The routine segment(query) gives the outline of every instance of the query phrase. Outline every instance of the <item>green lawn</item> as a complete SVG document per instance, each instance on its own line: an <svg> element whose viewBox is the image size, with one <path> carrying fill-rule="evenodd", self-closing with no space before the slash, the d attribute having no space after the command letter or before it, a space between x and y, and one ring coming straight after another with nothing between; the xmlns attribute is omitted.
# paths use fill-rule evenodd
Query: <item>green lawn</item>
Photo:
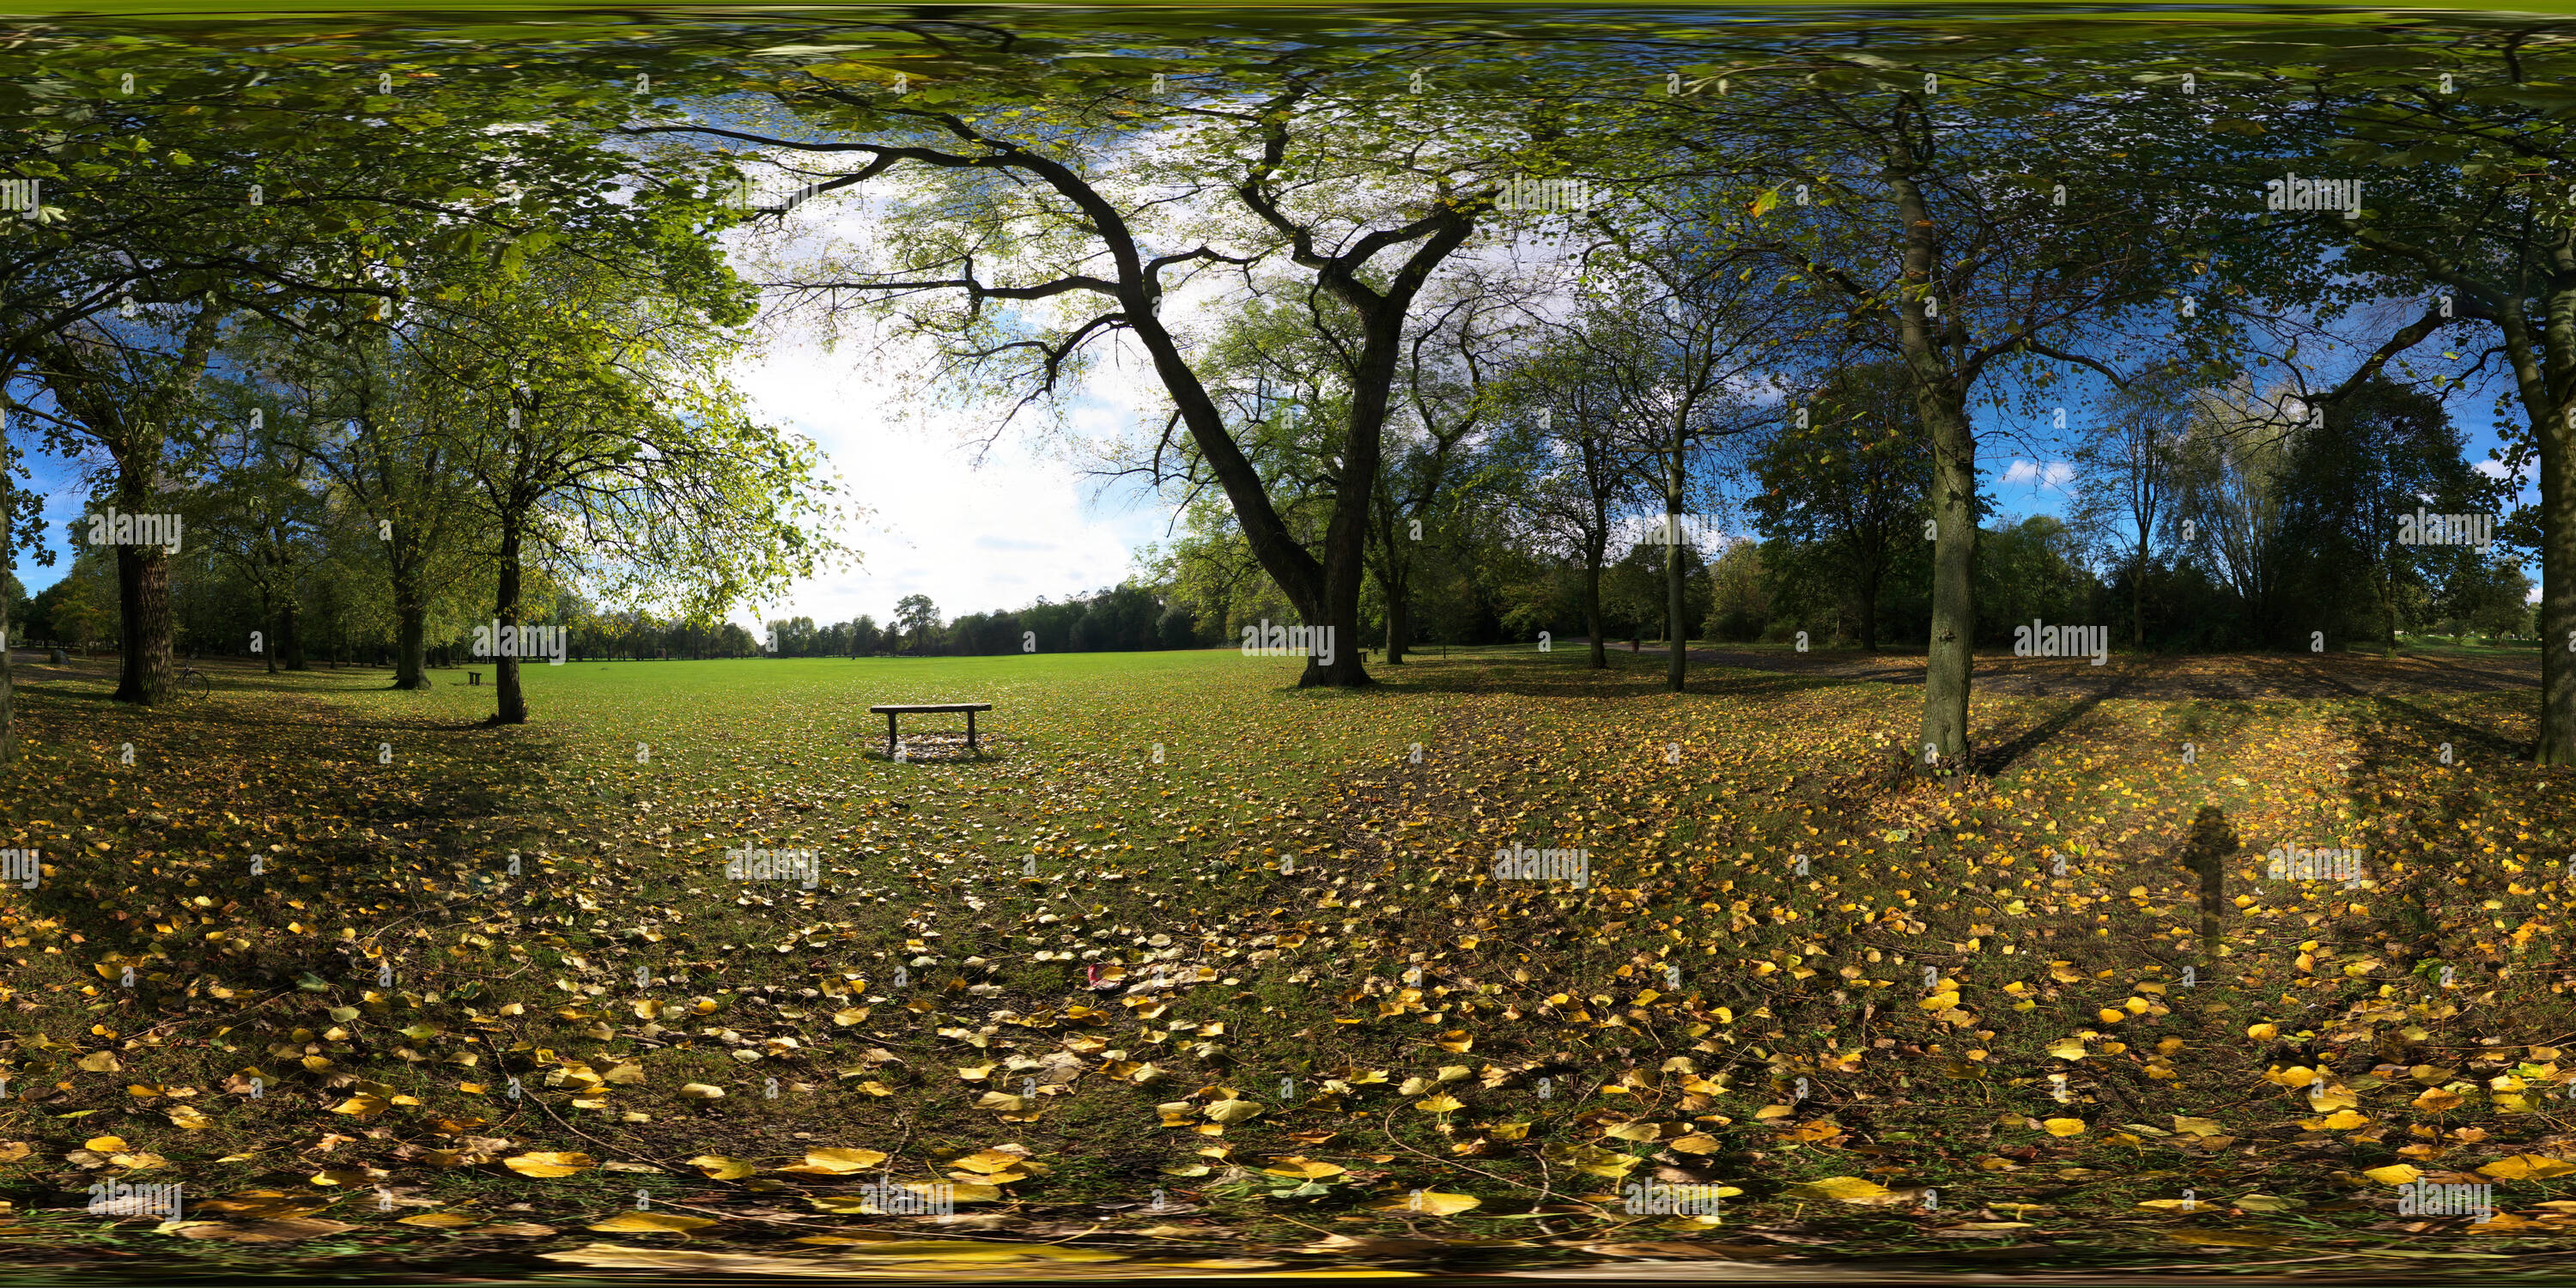
<svg viewBox="0 0 2576 1288"><path fill-rule="evenodd" d="M378 688L384 672L220 672L214 700L149 712L105 701L100 669L28 668L21 707L33 739L6 801L6 845L40 848L52 866L0 908L11 1100L0 1110L0 1187L22 1211L72 1204L99 1175L187 1183L223 1231L264 1220L330 1221L347 1256L520 1256L674 1236L580 1230L650 1197L718 1223L695 1236L780 1255L833 1226L904 1228L856 1188L879 1177L953 1183L993 1235L1099 1225L1114 1256L1233 1246L1241 1260L1295 1264L1317 1226L1450 1240L1557 1236L1576 1243L1806 1231L1824 1254L2053 1245L2062 1258L2168 1258L2254 1244L2183 1245L2169 1229L2332 1249L2458 1246L2385 1233L2387 1183L2402 1163L2431 1176L2568 1150L2548 1043L2570 1028L2556 877L2571 841L2568 788L2495 749L2528 734L2529 695L2133 702L1983 696L1976 709L1992 779L1935 785L1900 768L1919 688L1765 672L1706 670L1683 695L1660 691L1661 658L1587 672L1581 650L1435 653L1359 693L1299 692L1295 662L1226 652L1059 657L593 663L525 670L534 723L494 730L490 690ZM875 702L983 700L988 754L969 759L949 717L918 717L901 762L884 758ZM2263 880L2263 851L2357 845L2371 886ZM1629 1216L1620 1187L1645 1182L1723 1187L1723 1227L1695 1217ZM2460 1236L2479 1249L2556 1238L2549 1166L2498 1189L2530 1230ZM729 880L725 850L817 850L820 884ZM1499 847L1581 852L1585 886L1493 878ZM96 1217L29 1216L30 1237L70 1256L105 1246ZM2223 867L2222 945L2203 953L2195 854ZM1446 1260L1580 1255L1457 1244ZM254 1256L224 1236L185 1244L198 1256ZM2192 1189L2198 1214L2138 1207Z"/></svg>

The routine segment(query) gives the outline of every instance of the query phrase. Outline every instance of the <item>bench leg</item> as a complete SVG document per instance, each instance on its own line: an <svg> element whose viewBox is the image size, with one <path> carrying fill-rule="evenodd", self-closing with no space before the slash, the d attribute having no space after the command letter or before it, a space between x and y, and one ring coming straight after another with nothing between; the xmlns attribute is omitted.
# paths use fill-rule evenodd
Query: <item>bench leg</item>
<svg viewBox="0 0 2576 1288"><path fill-rule="evenodd" d="M966 713L968 722L968 732L970 752L978 751L975 727L975 712L970 710Z"/></svg>
<svg viewBox="0 0 2576 1288"><path fill-rule="evenodd" d="M886 753L890 760L896 754L897 739L897 714L888 711L887 715L888 729L888 744Z"/></svg>

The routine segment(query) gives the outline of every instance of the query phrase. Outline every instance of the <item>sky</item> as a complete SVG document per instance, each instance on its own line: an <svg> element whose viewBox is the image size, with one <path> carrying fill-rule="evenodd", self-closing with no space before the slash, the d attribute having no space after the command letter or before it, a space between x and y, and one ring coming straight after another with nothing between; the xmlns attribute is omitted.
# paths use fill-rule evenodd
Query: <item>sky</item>
<svg viewBox="0 0 2576 1288"><path fill-rule="evenodd" d="M1041 596L1059 600L1115 585L1133 571L1134 551L1166 537L1164 509L1131 484L1105 488L1067 436L1048 433L1034 416L985 442L993 418L927 408L916 418L887 384L856 368L849 355L801 345L769 353L739 374L757 417L812 439L828 458L849 502L869 512L841 525L840 538L859 552L858 566L803 582L768 617L809 616L823 625L867 614L883 624L904 595L927 594L948 619L971 612L1021 608ZM1096 438L1124 427L1130 411L1087 395L1067 415L1074 434Z"/></svg>
<svg viewBox="0 0 2576 1288"><path fill-rule="evenodd" d="M848 565L795 584L779 602L739 606L732 619L755 631L764 620L805 615L823 625L867 615L885 623L900 598L917 593L931 597L944 619L1089 594L1129 577L1144 546L1167 539L1171 515L1160 500L1129 481L1105 487L1083 445L1123 434L1157 411L1132 377L1151 368L1133 351L1118 365L1105 363L1068 400L1059 425L1034 412L995 434L999 411L911 404L893 374L868 358L864 337L847 337L838 350L824 350L812 327L789 324L735 371L757 418L815 442L852 513L834 534L858 556ZM2005 517L2063 513L2080 478L2045 449L2047 434L2013 433L1989 411L1980 415L1981 467ZM86 492L78 464L36 454L30 458L36 488L46 492L47 540L60 556L51 568L23 563L17 573L32 595L61 578L69 566L68 522L86 511ZM2468 434L2468 457L2492 476L2491 392L2475 388L2451 400L2453 422ZM812 232L864 235L866 216L845 205ZM11 435L22 451L36 446L23 423Z"/></svg>
<svg viewBox="0 0 2576 1288"><path fill-rule="evenodd" d="M851 502L867 511L839 525L839 540L859 553L856 565L800 582L782 602L733 614L747 628L769 618L807 616L824 625L868 614L883 624L900 598L915 593L929 595L946 617L1025 606L1041 595L1058 601L1113 585L1135 571L1137 551L1167 537L1168 510L1131 483L1108 487L1089 474L1078 442L1119 432L1144 412L1142 399L1090 386L1074 400L1065 417L1071 434L1051 432L1034 417L983 443L994 416L937 407L912 416L891 382L872 373L846 349L830 353L808 342L775 347L739 369L739 383L761 419L814 441ZM2010 515L2061 514L2075 480L2072 466L1989 434L1981 457L1991 492ZM47 490L48 542L62 555L51 568L23 564L17 573L31 595L58 580L69 567L66 523L87 509L79 470L57 458L32 459L38 488ZM2454 419L2470 433L2473 460L2495 441L2478 398L2460 398ZM12 438L30 448L23 426Z"/></svg>
<svg viewBox="0 0 2576 1288"><path fill-rule="evenodd" d="M824 624L870 615L883 624L904 595L927 594L947 616L1025 606L1039 596L1060 600L1117 584L1133 570L1134 552L1165 537L1166 513L1131 484L1105 489L1064 435L1048 433L1035 418L998 436L988 452L975 431L993 420L948 409L929 409L918 419L900 406L890 382L875 379L849 354L791 342L737 368L737 379L758 419L813 440L855 513L834 534L857 553L855 564L797 584L782 603L742 607L733 618L748 627L770 618L808 616ZM89 510L79 465L36 453L25 425L13 427L12 441L29 455L34 487L46 493L47 544L59 553L52 567L23 562L16 573L31 595L58 581L70 568L69 523ZM1066 418L1075 434L1096 438L1124 426L1132 413L1095 396L1084 396Z"/></svg>

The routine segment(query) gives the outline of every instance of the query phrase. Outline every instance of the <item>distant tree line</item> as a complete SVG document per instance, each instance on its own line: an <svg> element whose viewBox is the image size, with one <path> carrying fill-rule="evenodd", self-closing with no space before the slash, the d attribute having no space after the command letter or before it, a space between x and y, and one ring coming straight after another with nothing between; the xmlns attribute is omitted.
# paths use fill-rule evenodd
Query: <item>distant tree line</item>
<svg viewBox="0 0 2576 1288"><path fill-rule="evenodd" d="M1217 642L1217 633L1201 630L1190 608L1170 601L1169 591L1132 581L1055 603L1043 596L1024 608L968 614L944 623L935 602L923 594L904 597L882 628L868 614L851 621L818 626L810 616L769 621L777 657L990 655L1019 653L1116 652L1195 648Z"/></svg>

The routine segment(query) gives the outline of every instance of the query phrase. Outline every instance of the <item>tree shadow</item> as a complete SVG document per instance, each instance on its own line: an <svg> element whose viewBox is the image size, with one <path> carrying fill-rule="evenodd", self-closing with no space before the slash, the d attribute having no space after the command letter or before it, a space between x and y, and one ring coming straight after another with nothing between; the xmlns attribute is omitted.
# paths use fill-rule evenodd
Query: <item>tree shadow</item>
<svg viewBox="0 0 2576 1288"><path fill-rule="evenodd" d="M1372 691L1589 698L1608 702L1673 696L1665 684L1667 661L1663 652L1630 653L1624 649L1610 649L1608 666L1597 670L1587 666L1586 646L1577 640L1548 654L1496 657L1491 654L1469 655L1472 667L1438 666L1439 656L1416 654L1403 666L1378 665L1371 669ZM1704 661L1693 654L1684 691L1690 694L1765 697L1853 684L1853 678L1744 669Z"/></svg>
<svg viewBox="0 0 2576 1288"><path fill-rule="evenodd" d="M2472 901L2503 891L2506 882L2466 863L2469 842L2447 840L2496 817L2546 818L2561 810L2569 790L2566 770L2535 765L2533 742L2408 699L2356 693L2343 727L2356 750L2343 772L2342 794L2356 817L2377 819L2398 845L2409 846L2408 867L2439 890L2459 878L2458 896ZM2397 969L2410 972L2423 960L2495 960L2476 918L2456 919L2439 911L2442 900L2400 876L2394 883L2404 896L2371 899L2369 927ZM2418 855L2411 846L2419 838L2430 842Z"/></svg>
<svg viewBox="0 0 2576 1288"><path fill-rule="evenodd" d="M2043 722L2025 731L2006 744L1976 754L1975 772L1989 778L1998 776L2020 759L2041 747L2081 719L2105 701L2122 695L2131 685L2127 676L2114 678L2107 688L2087 695L2072 703Z"/></svg>
<svg viewBox="0 0 2576 1288"><path fill-rule="evenodd" d="M95 710L78 693L40 689L19 694L28 742L70 752L52 782L56 799L20 799L8 815L55 869L33 890L10 890L22 906L79 936L99 962L132 961L145 995L207 977L241 988L291 987L317 976L331 985L374 986L373 974L359 978L365 943L326 939L309 928L329 924L331 905L391 910L392 921L432 926L477 912L467 901L501 886L511 851L527 852L526 877L561 822L562 799L529 789L567 766L566 753L547 737L499 735L466 742L441 729L407 728L390 763L379 761L380 725L357 711L325 707L317 719L260 719L219 703ZM238 935L182 934L200 908ZM105 744L103 758L78 753L84 743ZM122 988L121 970L110 970L105 982Z"/></svg>

